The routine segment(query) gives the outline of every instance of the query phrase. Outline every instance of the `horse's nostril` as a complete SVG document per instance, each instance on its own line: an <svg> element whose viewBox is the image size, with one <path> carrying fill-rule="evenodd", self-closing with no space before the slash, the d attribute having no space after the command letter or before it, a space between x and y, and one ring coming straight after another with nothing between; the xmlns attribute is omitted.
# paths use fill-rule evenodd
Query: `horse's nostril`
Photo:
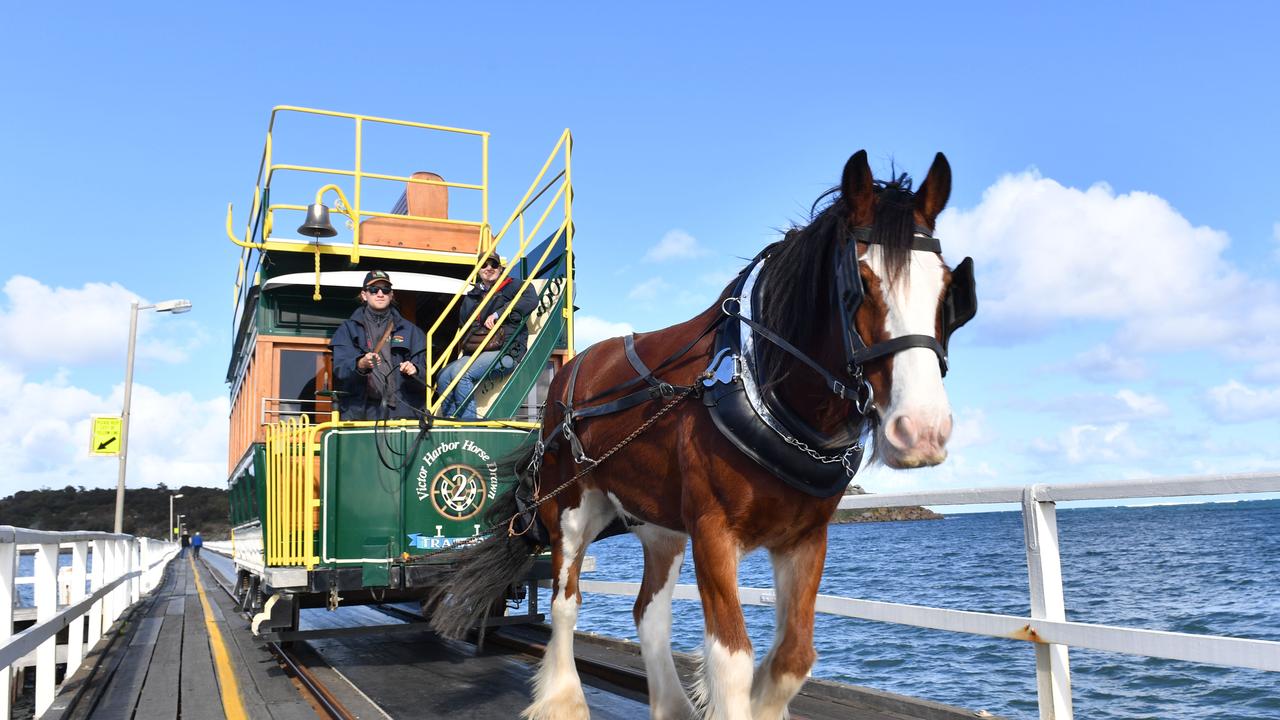
<svg viewBox="0 0 1280 720"><path fill-rule="evenodd" d="M900 415L890 423L888 435L891 442L899 448L906 449L914 447L918 440L918 434L914 422L906 415Z"/></svg>

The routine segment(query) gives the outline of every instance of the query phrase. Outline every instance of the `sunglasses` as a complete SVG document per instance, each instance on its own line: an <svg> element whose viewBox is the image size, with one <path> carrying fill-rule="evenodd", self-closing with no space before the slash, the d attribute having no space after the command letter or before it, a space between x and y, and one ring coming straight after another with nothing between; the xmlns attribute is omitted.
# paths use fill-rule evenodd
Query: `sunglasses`
<svg viewBox="0 0 1280 720"><path fill-rule="evenodd" d="M364 291L372 295L379 295L383 294L388 295L392 294L392 289L383 286L371 285L364 288Z"/></svg>

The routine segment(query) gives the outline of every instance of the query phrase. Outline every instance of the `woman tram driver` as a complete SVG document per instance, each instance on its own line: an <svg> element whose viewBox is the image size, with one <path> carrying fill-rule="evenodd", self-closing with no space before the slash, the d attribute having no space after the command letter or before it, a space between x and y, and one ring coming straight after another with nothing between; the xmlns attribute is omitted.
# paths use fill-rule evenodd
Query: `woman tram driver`
<svg viewBox="0 0 1280 720"><path fill-rule="evenodd" d="M437 387L443 391L457 377L487 331L493 328L507 307L514 303L514 307L484 351L480 353L469 369L461 375L455 388L444 400L441 407L441 416L469 420L478 420L473 388L488 372L488 378L504 377L514 369L526 352L528 334L526 320L538 302L530 289L518 295L520 283L509 277L499 285L494 296L477 315L477 320L464 337L475 339L470 345L464 340L462 356L445 367L440 374ZM479 282L462 298L459 309L459 323L465 323L482 301L501 273L503 265L496 255L486 259L479 271ZM504 354L503 349L507 339L514 337ZM472 395L464 407L460 407L467 395Z"/></svg>

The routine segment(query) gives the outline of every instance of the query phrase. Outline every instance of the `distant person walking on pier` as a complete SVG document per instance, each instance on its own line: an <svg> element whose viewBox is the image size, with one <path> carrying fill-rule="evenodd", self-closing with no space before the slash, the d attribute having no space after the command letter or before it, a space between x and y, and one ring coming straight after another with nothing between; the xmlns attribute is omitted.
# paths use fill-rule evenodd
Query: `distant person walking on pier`
<svg viewBox="0 0 1280 720"><path fill-rule="evenodd" d="M393 293L389 275L381 269L366 273L360 295L362 306L340 325L332 339L333 371L340 391L339 408L342 420L411 419L415 416L411 408L421 406L425 398L424 373L425 336L420 328L404 319L392 305Z"/></svg>
<svg viewBox="0 0 1280 720"><path fill-rule="evenodd" d="M191 544L193 551L194 557L198 558L203 544L203 540L198 530L191 539Z"/></svg>
<svg viewBox="0 0 1280 720"><path fill-rule="evenodd" d="M185 556L187 548L190 546L190 537L188 533L184 532L181 535L181 548L180 555Z"/></svg>
<svg viewBox="0 0 1280 720"><path fill-rule="evenodd" d="M508 305L514 304L514 308L468 370L459 378L456 386L441 405L441 414L446 417L456 416L465 420L478 420L476 398L472 391L488 371L490 378L497 378L510 374L527 350L527 318L537 305L537 299L531 290L517 296L521 283L508 277L500 284L493 298L480 311L475 322L468 330L462 344L462 356L444 368L440 374L436 387L442 392L457 377L488 331L493 328ZM479 282L463 297L459 306L459 323L465 323L480 305L501 274L503 266L499 257L494 255L485 260L479 271ZM502 347L514 336L504 354Z"/></svg>

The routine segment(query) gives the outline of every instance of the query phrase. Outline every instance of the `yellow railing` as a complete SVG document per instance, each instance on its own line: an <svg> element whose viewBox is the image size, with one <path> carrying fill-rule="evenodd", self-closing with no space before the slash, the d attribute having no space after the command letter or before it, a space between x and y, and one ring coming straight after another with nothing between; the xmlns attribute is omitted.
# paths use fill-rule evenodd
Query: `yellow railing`
<svg viewBox="0 0 1280 720"><path fill-rule="evenodd" d="M306 414L266 426L266 453L267 465L264 545L267 566L304 566L310 570L319 560L314 551L315 513L320 504L315 488L315 432L323 426L312 426Z"/></svg>
<svg viewBox="0 0 1280 720"><path fill-rule="evenodd" d="M276 106L272 111L251 204L252 209L241 238L234 232L232 206L228 204L226 232L231 241L242 248L234 296L238 308L247 263L253 250L276 250L314 252L318 263L320 254L346 255L354 263L358 263L362 253L385 258L418 257L413 252L395 248L362 249L360 245L360 221L367 218L392 218L475 227L480 230L480 252L491 251L495 241L489 230L489 132L363 115L291 106ZM367 122L479 137L481 146L481 180L478 184L425 179L370 172L363 170L364 126ZM353 192L350 203L340 191L343 203L334 210L351 220L351 241L349 245L298 241L272 241L275 211L306 211L306 206L295 203L270 204L262 213L263 196L267 196L276 171L302 172L353 178ZM273 136L277 114L292 113L348 119L354 121L354 167L350 169L273 162ZM394 214L364 209L362 205L363 183L365 179L432 185L481 192L481 216L478 221ZM254 223L261 213L263 217L259 240L254 239ZM471 263L471 258L459 258L464 262Z"/></svg>
<svg viewBox="0 0 1280 720"><path fill-rule="evenodd" d="M495 295L518 261L524 258L531 241L538 236L543 226L557 207L563 210L563 218L552 240L532 267L526 269L525 277L517 292L517 297L527 291L549 257L552 249L563 237L565 244L566 279L566 333L569 358L573 353L573 298L574 278L571 164L572 138L570 131L566 129L512 213L468 275L427 332L429 339L453 313L462 296L475 282L480 268L496 249L513 225L517 228L518 246L506 262L500 275L471 314L460 323L458 333L436 357L432 343L428 343L425 360L427 377L431 377L449 361L467 331L478 318L479 313ZM439 412L444 399L452 392L463 375L475 363L478 351L471 356L451 383L440 391L438 398L429 384L427 390L427 406L432 414ZM525 230L525 216L533 204L553 187L557 188L531 229ZM508 305L480 343L482 349L514 309L514 303ZM543 182L558 156L563 158L563 170L548 182Z"/></svg>

